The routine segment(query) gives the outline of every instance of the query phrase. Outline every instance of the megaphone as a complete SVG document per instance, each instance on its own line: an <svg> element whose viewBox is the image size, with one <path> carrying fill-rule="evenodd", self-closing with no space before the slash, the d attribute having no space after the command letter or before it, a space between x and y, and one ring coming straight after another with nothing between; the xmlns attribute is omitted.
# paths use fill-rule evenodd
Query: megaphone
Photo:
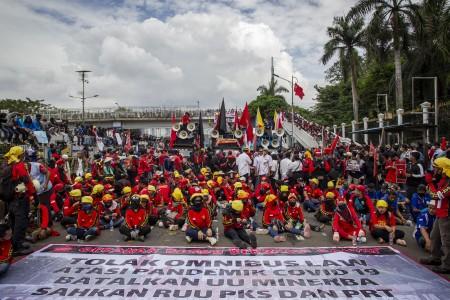
<svg viewBox="0 0 450 300"><path fill-rule="evenodd" d="M179 130L178 136L179 138L185 140L183 139L187 139L188 135L188 134L185 130L181 130L180 132Z"/></svg>
<svg viewBox="0 0 450 300"><path fill-rule="evenodd" d="M266 149L268 149L268 148L270 144L270 143L267 139L263 139L261 143L261 146Z"/></svg>
<svg viewBox="0 0 450 300"><path fill-rule="evenodd" d="M285 133L284 129L282 128L278 128L275 132L275 133L278 137L282 137Z"/></svg>
<svg viewBox="0 0 450 300"><path fill-rule="evenodd" d="M257 128L256 131L256 136L260 137L264 135L264 129L262 128Z"/></svg>
<svg viewBox="0 0 450 300"><path fill-rule="evenodd" d="M273 148L277 148L281 145L280 144L278 140L279 139L273 139L271 143L271 145Z"/></svg>
<svg viewBox="0 0 450 300"><path fill-rule="evenodd" d="M218 138L219 136L219 131L214 129L215 130L212 130L210 134L211 138Z"/></svg>
<svg viewBox="0 0 450 300"><path fill-rule="evenodd" d="M239 129L238 129L234 131L234 135L236 139L238 139L242 138L243 134L243 132Z"/></svg>
<svg viewBox="0 0 450 300"><path fill-rule="evenodd" d="M173 131L178 132L181 128L181 123L177 123L173 125L172 128Z"/></svg>
<svg viewBox="0 0 450 300"><path fill-rule="evenodd" d="M195 123L190 123L187 125L187 129L189 132L193 132L196 128Z"/></svg>

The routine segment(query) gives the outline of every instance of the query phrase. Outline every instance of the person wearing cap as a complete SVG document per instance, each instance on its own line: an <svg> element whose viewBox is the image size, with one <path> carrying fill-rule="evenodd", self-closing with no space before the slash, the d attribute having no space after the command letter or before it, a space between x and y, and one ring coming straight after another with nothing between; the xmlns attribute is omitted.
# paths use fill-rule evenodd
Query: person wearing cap
<svg viewBox="0 0 450 300"><path fill-rule="evenodd" d="M100 232L98 227L99 215L93 204L93 198L90 196L83 196L81 199L81 206L78 213L76 225L72 226L66 229L68 234L66 237L66 241L77 240L84 240L89 241L93 239L98 236Z"/></svg>
<svg viewBox="0 0 450 300"><path fill-rule="evenodd" d="M243 209L241 215L243 220L246 220L245 225L245 229L250 229L251 231L255 231L259 226L255 220L254 218L256 214L256 210L253 204L249 193L243 190L239 190L237 194L237 200L241 200L243 204Z"/></svg>
<svg viewBox="0 0 450 300"><path fill-rule="evenodd" d="M420 259L421 264L433 265L432 271L444 274L450 274L450 220L449 216L450 186L450 159L446 157L438 157L433 162L434 173L433 180L428 184L428 188L431 198L436 201L436 220L431 233L431 254L429 257Z"/></svg>
<svg viewBox="0 0 450 300"><path fill-rule="evenodd" d="M327 182L327 187L325 191L324 190L324 194L329 193L327 192L332 192L334 195L336 200L340 195L339 192L336 188L333 181L332 182L331 180Z"/></svg>
<svg viewBox="0 0 450 300"><path fill-rule="evenodd" d="M140 194L141 206L146 210L147 216L147 224L150 226L155 226L158 222L160 214L161 215L156 207L155 208L154 202L154 198L151 198L150 195L143 193Z"/></svg>
<svg viewBox="0 0 450 300"><path fill-rule="evenodd" d="M67 228L76 224L77 220L78 213L81 203L82 191L79 189L75 189L69 192L69 197L64 198L63 211L63 217L61 221L61 225Z"/></svg>
<svg viewBox="0 0 450 300"><path fill-rule="evenodd" d="M394 214L388 210L388 203L384 200L381 199L376 201L376 211L372 213L370 220L370 230L373 237L381 244L389 242L389 244L392 239L392 242L402 246L406 246L406 241L403 239L405 234L403 231L396 229L396 222Z"/></svg>
<svg viewBox="0 0 450 300"><path fill-rule="evenodd" d="M210 194L208 189L202 189L201 192L203 196L204 205L208 210L210 214L212 220L217 220L217 211L218 207L217 202Z"/></svg>
<svg viewBox="0 0 450 300"><path fill-rule="evenodd" d="M313 178L309 180L309 185L307 185L304 189L304 197L303 208L308 212L315 212L318 208L321 202L324 199L322 190L318 187L319 183L319 181L317 178Z"/></svg>
<svg viewBox="0 0 450 300"><path fill-rule="evenodd" d="M367 195L366 191L365 186L361 185L357 185L355 188L348 201L348 203L354 210L364 225L369 224L371 215L375 210L372 199Z"/></svg>
<svg viewBox="0 0 450 300"><path fill-rule="evenodd" d="M132 189L130 186L126 186L122 188L120 200L119 199L121 215L124 216L126 211L127 206L129 202L132 193Z"/></svg>
<svg viewBox="0 0 450 300"><path fill-rule="evenodd" d="M104 185L102 184L95 184L93 188L91 194L91 195L93 199L93 203L94 207L97 207L99 203L100 203L105 192L104 189Z"/></svg>
<svg viewBox="0 0 450 300"><path fill-rule="evenodd" d="M193 241L205 241L209 242L212 246L216 244L218 240L213 236L215 235L212 229L212 222L210 214L206 207L204 207L203 200L203 195L200 193L194 193L190 198L190 207L188 211L187 217L187 221L188 227L186 231L186 239L189 244Z"/></svg>
<svg viewBox="0 0 450 300"><path fill-rule="evenodd" d="M431 252L431 241L430 234L432 230L434 223L436 219L436 200L431 200L426 203L427 207L421 210L417 219L416 226L415 230L413 235L419 247L424 248L427 252Z"/></svg>
<svg viewBox="0 0 450 300"><path fill-rule="evenodd" d="M100 224L100 229L107 229L116 228L120 226L124 220L120 213L119 204L114 200L112 195L108 193L103 195L98 207L99 214L100 218L99 220Z"/></svg>
<svg viewBox="0 0 450 300"><path fill-rule="evenodd" d="M288 196L287 204L285 205L283 210L283 214L285 221L285 229L289 232L295 235L298 240L302 240L305 238L311 238L311 227L305 220L302 209L299 202L297 197L294 193L290 193Z"/></svg>
<svg viewBox="0 0 450 300"><path fill-rule="evenodd" d="M400 225L411 225L411 220L409 220L409 211L405 210L410 207L406 207L406 199L404 195L398 191L396 186L392 186L387 195L383 198L388 204L389 210L393 212L393 213L396 218L396 223Z"/></svg>
<svg viewBox="0 0 450 300"><path fill-rule="evenodd" d="M360 243L366 243L366 233L362 227L360 220L358 216L352 206L347 204L344 198L339 198L332 222L333 238L334 242L338 242L342 239L347 240L354 240Z"/></svg>
<svg viewBox="0 0 450 300"><path fill-rule="evenodd" d="M426 186L422 184L421 184L417 187L417 191L412 195L411 202L411 212L414 222L416 222L419 215L420 215L421 211L427 208L428 204L431 200L430 194L426 191Z"/></svg>
<svg viewBox="0 0 450 300"><path fill-rule="evenodd" d="M162 215L161 218L166 228L168 227L170 231L178 230L180 228L185 227L188 209L184 194L180 188L176 187L171 195L172 199L165 214ZM184 228L183 232L187 229Z"/></svg>
<svg viewBox="0 0 450 300"><path fill-rule="evenodd" d="M120 226L119 231L124 236L124 240L127 241L132 240L145 241L146 236L151 232L151 228L148 224L148 215L146 209L142 206L141 201L141 197L137 194L135 194L130 197L129 203L126 210L124 223Z"/></svg>
<svg viewBox="0 0 450 300"><path fill-rule="evenodd" d="M236 163L239 175L247 179L250 175L250 168L252 164L252 161L249 155L248 156L249 151L248 147L244 147L236 159Z"/></svg>
<svg viewBox="0 0 450 300"><path fill-rule="evenodd" d="M250 220L243 216L244 205L242 200L233 200L226 206L222 213L223 215L224 236L230 239L235 246L241 249L246 249L249 244L254 250L257 246L257 240L255 234L248 234L244 228Z"/></svg>
<svg viewBox="0 0 450 300"><path fill-rule="evenodd" d="M331 192L327 192L324 199L320 204L319 208L315 216L318 221L325 224L329 224L332 220L335 212L336 206L336 199L335 194Z"/></svg>
<svg viewBox="0 0 450 300"><path fill-rule="evenodd" d="M282 242L286 241L286 237L281 233L285 232L285 226L284 228L285 220L282 211L278 202L277 196L273 194L268 194L265 199L265 203L264 208L262 221L265 228L267 228L269 235L273 238L275 242Z"/></svg>
<svg viewBox="0 0 450 300"><path fill-rule="evenodd" d="M310 151L305 151L304 153L304 157L302 163L302 171L304 180L307 181L312 177L312 173L314 172L314 162L311 155Z"/></svg>
<svg viewBox="0 0 450 300"><path fill-rule="evenodd" d="M255 192L254 192L253 196L254 204L256 208L262 210L264 206L265 200L267 195L271 194L275 194L270 184L263 179L265 178L262 178L262 182L256 186Z"/></svg>
<svg viewBox="0 0 450 300"><path fill-rule="evenodd" d="M282 210L284 209L285 205L287 205L288 197L290 193L289 192L289 186L286 184L282 184L279 188L278 195L279 203Z"/></svg>

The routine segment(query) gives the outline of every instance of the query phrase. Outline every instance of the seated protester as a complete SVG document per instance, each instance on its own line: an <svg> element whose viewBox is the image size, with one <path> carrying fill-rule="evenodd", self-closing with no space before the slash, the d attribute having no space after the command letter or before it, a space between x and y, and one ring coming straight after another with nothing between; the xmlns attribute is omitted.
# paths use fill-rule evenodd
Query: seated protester
<svg viewBox="0 0 450 300"><path fill-rule="evenodd" d="M92 199L93 197L93 205L96 209L102 200L102 198L104 194L104 185L100 184L96 184L93 188L91 194Z"/></svg>
<svg viewBox="0 0 450 300"><path fill-rule="evenodd" d="M251 231L255 231L259 226L254 219L256 212L256 210L250 198L250 197L249 193L243 190L240 190L237 195L237 199L242 201L243 205L243 209L241 214L242 218L242 219L247 220L244 227L253 230Z"/></svg>
<svg viewBox="0 0 450 300"><path fill-rule="evenodd" d="M203 189L202 192L205 207L207 208L210 214L212 220L216 220L217 218L217 210L218 208L217 203L215 203L212 199L212 195L211 197L208 189Z"/></svg>
<svg viewBox="0 0 450 300"><path fill-rule="evenodd" d="M120 213L119 205L113 198L111 194L104 194L98 208L100 217L100 229L108 229L112 230L120 226L124 220Z"/></svg>
<svg viewBox="0 0 450 300"><path fill-rule="evenodd" d="M271 186L268 182L264 181L263 181L259 184L258 184L255 190L254 195L254 199L253 197L255 207L259 209L263 209L266 197L270 194L274 194ZM265 180L265 177L261 177L264 178L261 180Z"/></svg>
<svg viewBox="0 0 450 300"><path fill-rule="evenodd" d="M81 199L81 207L78 213L77 222L74 226L67 228L68 235L66 237L66 241L75 240L84 240L89 241L98 236L100 232L98 226L99 215L93 205L93 198L90 196L83 196Z"/></svg>
<svg viewBox="0 0 450 300"><path fill-rule="evenodd" d="M120 204L120 207L121 215L124 216L130 199L132 191L131 187L127 186L126 186L122 188L122 195L119 200Z"/></svg>
<svg viewBox="0 0 450 300"><path fill-rule="evenodd" d="M417 218L421 213L422 210L426 209L428 204L431 200L431 198L429 194L428 194L426 190L426 186L422 184L420 184L417 188L417 192L416 192L412 195L411 202L411 213L415 222L417 222Z"/></svg>
<svg viewBox="0 0 450 300"><path fill-rule="evenodd" d="M421 211L417 219L416 228L414 232L414 236L419 246L429 252L431 251L431 240L430 236L434 223L436 219L435 211L436 207L436 200L432 200L428 202L428 207Z"/></svg>
<svg viewBox="0 0 450 300"><path fill-rule="evenodd" d="M77 220L79 209L81 205L81 200L82 194L81 190L77 189L76 189L69 192L69 197L64 200L63 213L63 217L61 221L61 225L65 227L65 228L72 227L77 223Z"/></svg>
<svg viewBox="0 0 450 300"><path fill-rule="evenodd" d="M282 210L284 210L284 208L287 204L288 199L289 195L289 186L285 184L284 184L280 186L278 194L279 204Z"/></svg>
<svg viewBox="0 0 450 300"><path fill-rule="evenodd" d="M57 220L61 219L63 215L61 211L63 208L65 200L69 197L65 189L64 184L60 183L54 186L49 199L50 201L50 205L54 214L56 220Z"/></svg>
<svg viewBox="0 0 450 300"><path fill-rule="evenodd" d="M328 181L327 186L327 188L324 192L324 194L327 194L329 192L333 193L335 195L334 199L338 199L339 195L340 195L338 190L336 189L334 184L333 181Z"/></svg>
<svg viewBox="0 0 450 300"><path fill-rule="evenodd" d="M186 201L182 192L180 188L175 188L172 194L172 199L171 204L168 208L168 211L161 217L163 221L165 227L172 231L177 230L180 228L184 231L187 229L186 220L188 208Z"/></svg>
<svg viewBox="0 0 450 300"><path fill-rule="evenodd" d="M147 222L149 226L155 226L157 223L159 219L160 214L158 210L155 206L154 203L146 193L139 195L140 197L140 202L142 207L146 210L147 216Z"/></svg>
<svg viewBox="0 0 450 300"><path fill-rule="evenodd" d="M214 236L214 233L212 229L212 223L210 215L208 209L204 207L203 202L203 195L200 193L194 193L189 200L191 205L188 211L187 218L188 227L186 231L186 239L189 243L193 241L205 241L209 242L212 246L216 244L217 240Z"/></svg>
<svg viewBox="0 0 450 300"><path fill-rule="evenodd" d="M242 182L238 181L233 184L234 189L233 198L234 199L238 198L237 197L238 192L243 189L243 185Z"/></svg>
<svg viewBox="0 0 450 300"><path fill-rule="evenodd" d="M325 196L325 198L321 203L318 211L315 215L316 218L319 222L327 224L331 222L333 218L335 212L336 206L336 201L335 194L331 192L327 192Z"/></svg>
<svg viewBox="0 0 450 300"><path fill-rule="evenodd" d="M254 234L248 234L244 228L249 220L243 215L244 205L241 200L233 200L227 205L223 211L223 217L224 235L231 240L233 244L237 247L241 249L246 249L248 244L253 248L257 248L257 242L256 238Z"/></svg>
<svg viewBox="0 0 450 300"><path fill-rule="evenodd" d="M332 229L334 233L333 236L333 240L338 243L341 239L348 240L352 240L354 245L356 245L356 242L365 243L366 241L366 234L362 227L360 220L358 216L352 206L348 205L344 198L339 198L337 206L334 216L333 215Z"/></svg>
<svg viewBox="0 0 450 300"><path fill-rule="evenodd" d="M318 208L320 204L323 199L323 191L318 188L319 182L320 181L316 178L312 178L314 179L310 179L310 184L305 187L304 190L304 197L303 208L308 212L315 212Z"/></svg>
<svg viewBox="0 0 450 300"><path fill-rule="evenodd" d="M124 236L124 240L127 241L132 240L145 241L146 236L151 232L151 229L147 222L147 214L146 209L142 207L141 202L141 197L137 194L131 195L125 214L125 222L120 226L119 231Z"/></svg>
<svg viewBox="0 0 450 300"><path fill-rule="evenodd" d="M12 255L13 251L12 242L12 231L8 224L0 224L0 277L7 272L11 264L13 256Z"/></svg>
<svg viewBox="0 0 450 300"><path fill-rule="evenodd" d="M286 241L286 237L282 234L285 230L284 223L285 225L285 220L277 198L274 194L270 194L266 196L264 209L263 214L263 226L267 228L269 233L275 242L282 242Z"/></svg>
<svg viewBox="0 0 450 300"><path fill-rule="evenodd" d="M358 216L364 226L369 224L371 215L375 211L374 207L373 202L370 198L366 193L364 185L358 185L355 189L350 198L348 202L352 207Z"/></svg>
<svg viewBox="0 0 450 300"><path fill-rule="evenodd" d="M36 218L34 219L35 227L31 233L29 239L32 243L36 243L39 240L43 240L49 237L53 234L53 235L57 236L60 234L52 229L53 222L52 221L50 207L44 203L39 202L36 213Z"/></svg>
<svg viewBox="0 0 450 300"><path fill-rule="evenodd" d="M403 225L411 225L411 221L406 219L403 215L401 211L401 208L404 212L406 208L405 205L405 197L400 193L392 189L391 189L388 194L388 195L383 198L388 204L388 208L393 214L396 220L396 224Z"/></svg>
<svg viewBox="0 0 450 300"><path fill-rule="evenodd" d="M403 238L405 234L403 231L396 229L396 223L394 214L388 210L388 203L384 200L378 200L376 203L376 212L373 213L370 219L370 230L372 235L380 244L388 242L391 244L395 243L402 246L406 246L406 242Z"/></svg>
<svg viewBox="0 0 450 300"><path fill-rule="evenodd" d="M381 199L381 193L380 193L377 191L374 183L369 183L367 186L367 194L370 198L371 199Z"/></svg>
<svg viewBox="0 0 450 300"><path fill-rule="evenodd" d="M165 178L161 176L159 184L156 188L157 192L154 205L159 208L160 207L169 205L170 197L170 187L166 182Z"/></svg>
<svg viewBox="0 0 450 300"><path fill-rule="evenodd" d="M295 235L298 240L303 240L303 238L311 238L311 229L310 225L306 223L304 217L303 212L297 197L294 193L290 193L288 197L288 201L283 210L283 215L286 223L285 228L287 231Z"/></svg>

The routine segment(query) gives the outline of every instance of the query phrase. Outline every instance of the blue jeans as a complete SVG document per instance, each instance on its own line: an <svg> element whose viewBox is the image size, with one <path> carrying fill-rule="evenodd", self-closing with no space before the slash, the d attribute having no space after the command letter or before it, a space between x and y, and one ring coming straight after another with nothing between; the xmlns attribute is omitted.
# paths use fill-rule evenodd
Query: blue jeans
<svg viewBox="0 0 450 300"><path fill-rule="evenodd" d="M8 270L10 266L10 263L0 263L0 276L6 273Z"/></svg>
<svg viewBox="0 0 450 300"><path fill-rule="evenodd" d="M92 227L88 229L72 227L70 227L66 230L69 234L77 236L77 240L78 239L84 240L88 235L95 236L97 235L97 227Z"/></svg>
<svg viewBox="0 0 450 300"><path fill-rule="evenodd" d="M312 199L308 200L305 200L303 204L303 208L307 211L316 211L318 208L320 204L320 201L316 199Z"/></svg>
<svg viewBox="0 0 450 300"><path fill-rule="evenodd" d="M188 236L192 238L192 241L207 241L205 240L199 240L198 237L198 232L199 230L192 228L188 228L186 231L186 236ZM201 229L201 230L205 235L206 236L207 229ZM214 230L212 236L215 236Z"/></svg>
<svg viewBox="0 0 450 300"><path fill-rule="evenodd" d="M110 229L111 227L111 225L115 228L119 227L122 223L124 220L123 216L118 219L112 220L112 222L109 220L105 220L104 218L100 218L100 223L103 227L105 229Z"/></svg>

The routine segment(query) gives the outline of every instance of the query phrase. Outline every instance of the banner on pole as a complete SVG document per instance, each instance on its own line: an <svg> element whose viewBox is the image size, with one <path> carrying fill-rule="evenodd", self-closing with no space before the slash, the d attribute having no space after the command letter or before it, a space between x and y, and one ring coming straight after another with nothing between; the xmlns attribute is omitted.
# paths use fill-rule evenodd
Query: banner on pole
<svg viewBox="0 0 450 300"><path fill-rule="evenodd" d="M388 247L304 248L259 248L255 250L224 248L144 247L62 244L49 246L12 265L8 273L0 279L0 299L100 299L104 298L119 299L173 299L177 298L192 299L316 299L447 299L450 294L450 283Z"/></svg>

